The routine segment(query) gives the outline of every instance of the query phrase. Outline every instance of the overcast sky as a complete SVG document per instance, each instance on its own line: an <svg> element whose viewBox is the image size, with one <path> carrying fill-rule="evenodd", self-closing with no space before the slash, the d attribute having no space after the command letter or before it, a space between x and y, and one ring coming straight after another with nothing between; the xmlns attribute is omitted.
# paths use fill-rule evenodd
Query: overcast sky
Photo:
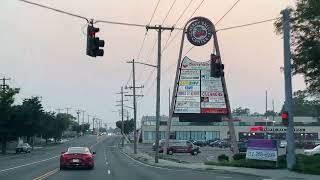
<svg viewBox="0 0 320 180"><path fill-rule="evenodd" d="M146 32L145 28L113 25L99 23L95 25L100 28L99 37L105 40L104 57L92 58L85 55L86 41L85 31L86 21L14 0L0 0L0 40L1 44L0 59L0 75L12 78L8 83L12 86L21 88L21 92L16 101L20 103L23 98L33 96L42 96L44 105L47 110L70 107L73 114L76 109L83 109L91 115L95 115L110 125L121 118L117 112L116 101L121 99L116 93L127 83L131 69L131 65L125 62L137 57L141 44ZM269 109L271 109L271 99L275 100L275 110L279 112L284 100L284 78L280 68L283 64L283 46L281 36L275 34L272 21L264 24L218 32L218 36L222 60L225 65L226 80L232 108L241 106L250 108L252 112L264 113L265 109L265 90L269 91ZM33 0L36 2L90 18L141 24L148 24L158 0ZM218 29L278 17L281 10L288 6L294 6L295 0L241 0L234 8L216 27ZM181 35L180 33L164 53L162 57L161 100L161 114L168 115L168 89L173 87L173 83ZM145 94L143 98L138 101L138 111L139 119L144 115L155 115L155 96L156 92L155 71L148 80L153 68L137 65L137 85L145 85L144 89L138 90L138 94ZM205 0L193 16L204 16L210 19L214 24L231 7L236 0ZM156 31L150 30L146 36L145 43L138 61L156 64L156 49L151 49L157 37ZM190 0L177 0L163 25L172 27ZM174 0L161 0L150 25L161 24ZM212 43L192 49L187 56L197 61L206 61L209 57ZM203 0L193 0L190 6L175 26L181 27L188 20L198 5ZM302 77L296 75L293 79L293 86L294 90L306 88ZM165 31L163 35L163 46L168 37L172 38L177 32ZM191 46L186 40L184 51L184 55ZM128 98L127 106L132 106L132 99ZM130 79L128 86L132 83Z"/></svg>

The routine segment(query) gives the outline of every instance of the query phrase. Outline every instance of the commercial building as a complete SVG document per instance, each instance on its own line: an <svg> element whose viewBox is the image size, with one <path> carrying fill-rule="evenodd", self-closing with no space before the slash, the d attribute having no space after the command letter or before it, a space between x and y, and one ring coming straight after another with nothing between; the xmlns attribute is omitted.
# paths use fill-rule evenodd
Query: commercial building
<svg viewBox="0 0 320 180"><path fill-rule="evenodd" d="M234 116L234 124L237 140L240 141L251 138L263 138L267 137L269 138L283 140L285 139L286 127L281 124L281 117L269 117L267 118L263 116ZM192 139L195 140L205 141L213 139L229 139L229 130L227 121L203 123L204 122L179 122L178 118L173 118L172 123L170 137L171 139L186 140ZM317 141L320 136L320 123L317 118L309 117L294 117L294 121L295 139L298 141ZM141 126L142 143L150 143L155 141L155 123L156 121L155 116L143 116ZM168 116L161 116L160 121L160 139L164 139L166 134Z"/></svg>

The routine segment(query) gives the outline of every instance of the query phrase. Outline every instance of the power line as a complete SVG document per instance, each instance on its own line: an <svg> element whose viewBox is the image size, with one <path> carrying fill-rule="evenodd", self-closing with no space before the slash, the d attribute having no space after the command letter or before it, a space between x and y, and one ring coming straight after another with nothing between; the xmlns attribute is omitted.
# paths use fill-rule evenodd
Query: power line
<svg viewBox="0 0 320 180"><path fill-rule="evenodd" d="M162 26L170 13L173 7L176 2L176 0L174 0L174 1L171 5L166 15L161 24Z"/></svg>
<svg viewBox="0 0 320 180"><path fill-rule="evenodd" d="M251 23L244 24L235 26L231 26L229 27L223 28L216 30L216 32L221 31L233 29L245 27L254 25L263 23L277 20L280 18L278 16L277 18L267 19L268 20L259 21Z"/></svg>
<svg viewBox="0 0 320 180"><path fill-rule="evenodd" d="M183 12L181 13L179 17L174 24L174 26L177 24L184 14L191 4L193 0L190 0L188 5L184 8Z"/></svg>
<svg viewBox="0 0 320 180"><path fill-rule="evenodd" d="M268 22L277 20L281 17L277 17L277 18L268 19L264 20L251 23L244 24L235 26L229 26L231 27L222 28L215 31L217 32L227 30L239 28L255 25ZM169 65L164 72L165 75L166 73L166 72L170 70L173 66L174 65L176 64L173 63ZM191 51L189 50L193 48L192 46L187 52L185 55Z"/></svg>
<svg viewBox="0 0 320 180"><path fill-rule="evenodd" d="M148 25L150 25L151 22L154 16L160 2L160 0L158 0L158 1L155 8L149 21Z"/></svg>
<svg viewBox="0 0 320 180"><path fill-rule="evenodd" d="M71 16L80 18L86 20L89 24L89 22L88 18L87 18L83 16L78 15L71 13L61 10L50 7L36 3L25 0L19 0L19 1L30 4L44 8L48 9L61 13L66 14Z"/></svg>
<svg viewBox="0 0 320 180"><path fill-rule="evenodd" d="M237 0L225 14L214 24L217 25L230 11L231 13L231 11L240 1L241 0ZM188 54L195 46L193 45L187 52L184 56Z"/></svg>
<svg viewBox="0 0 320 180"><path fill-rule="evenodd" d="M241 0L237 0L227 12L214 24L216 25L230 12L240 1Z"/></svg>
<svg viewBox="0 0 320 180"><path fill-rule="evenodd" d="M136 59L138 59L139 60L142 50L144 46L147 35L147 31L145 34L141 45Z"/></svg>
<svg viewBox="0 0 320 180"><path fill-rule="evenodd" d="M172 38L171 41L167 44L168 45L164 47L162 51L163 52L170 46L179 33L178 31ZM191 16L190 16L188 20L192 18L193 16L201 6L203 4L204 0L202 0L198 5L194 11L193 12ZM179 30L184 30L181 28L179 28ZM189 6L191 2L190 2L188 6L187 7ZM176 27L175 29L177 29Z"/></svg>

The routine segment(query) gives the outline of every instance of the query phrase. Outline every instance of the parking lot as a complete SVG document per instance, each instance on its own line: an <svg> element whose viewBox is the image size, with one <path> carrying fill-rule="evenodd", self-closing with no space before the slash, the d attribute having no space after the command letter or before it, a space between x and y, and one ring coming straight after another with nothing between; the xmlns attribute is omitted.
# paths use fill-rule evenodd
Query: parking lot
<svg viewBox="0 0 320 180"><path fill-rule="evenodd" d="M197 163L204 162L209 160L212 161L216 161L218 156L222 154L228 155L229 159L232 159L232 153L230 149L231 148L222 148L206 146L202 146L204 147L200 147L200 151L202 152L195 156L190 155L192 154L184 153L176 153L166 157L173 159L178 160L185 163ZM138 150L141 152L149 154L150 156L154 156L155 152L152 149L152 144L147 144L139 143L138 146ZM278 155L284 155L286 151L285 148L279 148L278 151ZM303 153L303 149L296 149L296 153L298 154L302 154Z"/></svg>

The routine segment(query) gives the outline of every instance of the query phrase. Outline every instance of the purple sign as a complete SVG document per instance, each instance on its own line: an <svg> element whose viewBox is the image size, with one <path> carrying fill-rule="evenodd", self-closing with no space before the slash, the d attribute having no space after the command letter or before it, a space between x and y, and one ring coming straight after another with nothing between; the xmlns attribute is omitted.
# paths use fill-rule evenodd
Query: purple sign
<svg viewBox="0 0 320 180"><path fill-rule="evenodd" d="M277 147L277 142L276 140L260 139L250 139L249 138L247 147L250 148L257 148L261 149L259 148L268 149L276 149Z"/></svg>
<svg viewBox="0 0 320 180"><path fill-rule="evenodd" d="M271 161L277 161L278 152L277 151L277 142L276 140L260 139L249 139L247 146L246 159L264 160Z"/></svg>

